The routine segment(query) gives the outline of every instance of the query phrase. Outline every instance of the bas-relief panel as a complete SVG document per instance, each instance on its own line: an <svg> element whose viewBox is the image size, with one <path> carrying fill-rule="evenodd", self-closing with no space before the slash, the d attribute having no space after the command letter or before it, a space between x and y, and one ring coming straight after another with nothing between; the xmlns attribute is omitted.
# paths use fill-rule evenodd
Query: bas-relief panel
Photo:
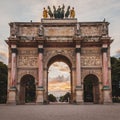
<svg viewBox="0 0 120 120"><path fill-rule="evenodd" d="M18 67L37 67L38 63L38 56L37 49L33 49L29 48L30 49L19 49L18 52L17 63Z"/></svg>
<svg viewBox="0 0 120 120"><path fill-rule="evenodd" d="M101 66L101 60L100 56L94 56L88 55L90 56L81 56L81 62L82 66Z"/></svg>
<svg viewBox="0 0 120 120"><path fill-rule="evenodd" d="M101 67L102 65L102 61L101 57L100 50L99 48L83 48L81 52L81 65L84 66L93 66L91 67L97 66Z"/></svg>
<svg viewBox="0 0 120 120"><path fill-rule="evenodd" d="M45 27L44 30L44 35L47 36L74 36L75 32L74 28L75 29L74 27Z"/></svg>
<svg viewBox="0 0 120 120"><path fill-rule="evenodd" d="M33 67L34 65L34 67L37 66L37 62L38 58L37 56L30 56L24 55L26 56L18 56L18 66L22 67L31 66Z"/></svg>
<svg viewBox="0 0 120 120"><path fill-rule="evenodd" d="M38 34L38 30L40 30L36 27L20 27L19 30L19 35L22 36L37 36Z"/></svg>

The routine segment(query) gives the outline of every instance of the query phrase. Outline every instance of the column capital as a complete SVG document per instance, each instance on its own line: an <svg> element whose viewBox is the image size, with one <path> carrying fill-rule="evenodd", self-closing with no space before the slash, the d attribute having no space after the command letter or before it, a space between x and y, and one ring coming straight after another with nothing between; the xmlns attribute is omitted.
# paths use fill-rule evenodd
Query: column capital
<svg viewBox="0 0 120 120"><path fill-rule="evenodd" d="M108 48L102 48L101 51L103 52L107 52Z"/></svg>
<svg viewBox="0 0 120 120"><path fill-rule="evenodd" d="M110 90L110 87L105 85L104 87L103 85L103 90Z"/></svg>
<svg viewBox="0 0 120 120"><path fill-rule="evenodd" d="M43 53L44 51L44 49L42 48L38 48L38 53Z"/></svg>
<svg viewBox="0 0 120 120"><path fill-rule="evenodd" d="M81 48L76 48L75 51L76 53L80 53L81 52Z"/></svg>
<svg viewBox="0 0 120 120"><path fill-rule="evenodd" d="M17 48L11 48L12 53L16 53L17 55L18 50L17 52Z"/></svg>
<svg viewBox="0 0 120 120"><path fill-rule="evenodd" d="M42 86L38 86L37 89L37 91L41 90L39 91L44 91L44 87Z"/></svg>

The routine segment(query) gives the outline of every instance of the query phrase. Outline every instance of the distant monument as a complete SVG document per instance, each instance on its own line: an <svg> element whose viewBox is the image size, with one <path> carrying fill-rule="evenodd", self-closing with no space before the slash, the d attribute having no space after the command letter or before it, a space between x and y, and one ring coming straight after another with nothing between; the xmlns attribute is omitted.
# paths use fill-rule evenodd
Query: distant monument
<svg viewBox="0 0 120 120"><path fill-rule="evenodd" d="M98 104L112 103L112 98L111 94L112 90L111 85L111 76L110 53L110 45L112 42L112 40L108 33L108 29L109 23L105 21L91 22L78 22L75 17L75 13L74 8L70 9L70 6L67 7L65 12L65 7L64 4L61 8L59 5L57 9L54 5L53 10L49 7L43 9L43 17L40 22L10 22L10 36L6 41L8 45L9 50L8 77L8 92L7 103L12 104L23 104L32 102L38 104L44 104L49 103L48 98L48 81L49 67L55 62L59 61L64 62L69 66L70 70L71 92L70 103L83 104L87 102Z"/></svg>

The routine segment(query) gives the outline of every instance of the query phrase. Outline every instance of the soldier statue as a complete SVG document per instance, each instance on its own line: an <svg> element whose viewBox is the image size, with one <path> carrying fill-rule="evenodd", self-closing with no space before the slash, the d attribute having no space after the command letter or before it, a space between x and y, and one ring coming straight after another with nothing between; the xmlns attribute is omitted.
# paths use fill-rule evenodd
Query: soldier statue
<svg viewBox="0 0 120 120"><path fill-rule="evenodd" d="M70 18L75 18L75 14L74 7L72 7L72 9L70 11Z"/></svg>
<svg viewBox="0 0 120 120"><path fill-rule="evenodd" d="M43 18L47 18L48 17L48 13L46 9L44 7L43 14Z"/></svg>

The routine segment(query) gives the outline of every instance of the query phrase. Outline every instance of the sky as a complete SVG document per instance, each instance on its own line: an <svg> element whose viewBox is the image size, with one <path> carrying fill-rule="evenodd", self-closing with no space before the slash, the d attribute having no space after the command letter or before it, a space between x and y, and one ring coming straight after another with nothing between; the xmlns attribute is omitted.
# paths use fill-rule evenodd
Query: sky
<svg viewBox="0 0 120 120"><path fill-rule="evenodd" d="M8 23L13 22L30 22L31 19L34 22L40 22L42 17L42 15L43 7L47 7L48 5L52 7L54 4L57 8L60 4L61 7L64 3L66 9L68 5L75 8L76 16L76 17L79 22L92 21L103 21L104 18L110 23L109 28L109 34L112 39L114 39L114 41L111 45L111 56L116 56L120 54L120 31L119 33L120 26L119 22L120 18L120 0L73 0L75 1L71 0L0 0L0 24L0 61L3 61L6 65L8 61L8 50L7 45L5 42L9 36L9 27Z"/></svg>
<svg viewBox="0 0 120 120"><path fill-rule="evenodd" d="M66 63L62 62L55 62L49 67L48 74L48 94L52 94L56 96L57 97L59 97L66 94L68 92L72 93L71 92L71 81L70 76L71 78L70 73L70 69L68 65Z"/></svg>

